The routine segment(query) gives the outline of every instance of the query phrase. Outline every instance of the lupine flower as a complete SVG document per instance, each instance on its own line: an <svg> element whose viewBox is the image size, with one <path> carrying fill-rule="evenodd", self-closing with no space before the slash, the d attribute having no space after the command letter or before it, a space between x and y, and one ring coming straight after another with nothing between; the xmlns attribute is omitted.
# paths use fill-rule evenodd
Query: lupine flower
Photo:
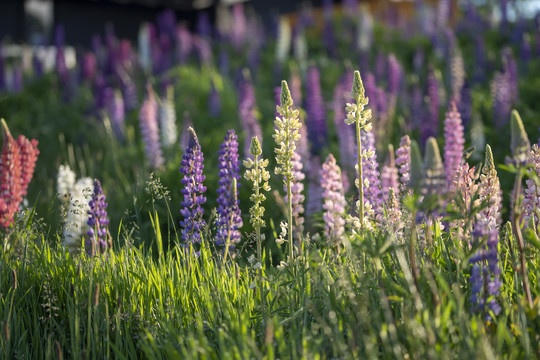
<svg viewBox="0 0 540 360"><path fill-rule="evenodd" d="M88 218L87 224L88 226L88 238L86 242L87 248L87 252L89 256L94 256L98 254L105 254L108 249L112 247L108 226L109 222L106 209L108 205L99 180L95 178L94 183L92 198L89 203Z"/></svg>
<svg viewBox="0 0 540 360"><path fill-rule="evenodd" d="M293 176L291 184L292 204L293 226L293 232L298 240L302 236L304 228L304 219L303 215L304 211L304 203L305 197L302 193L304 190L304 186L303 181L305 178L301 156L296 152L291 160L293 164L292 174ZM285 202L288 202L287 193L284 198ZM283 190L287 192L286 185Z"/></svg>
<svg viewBox="0 0 540 360"><path fill-rule="evenodd" d="M506 73L502 73L496 72L491 85L491 93L493 101L493 110L494 122L496 127L501 128L507 124L512 104L510 84L509 75Z"/></svg>
<svg viewBox="0 0 540 360"><path fill-rule="evenodd" d="M423 124L421 131L422 144L430 137L437 137L439 130L439 87L437 79L433 68L430 66L427 77L427 90L428 112L427 117Z"/></svg>
<svg viewBox="0 0 540 360"><path fill-rule="evenodd" d="M400 193L404 195L408 187L410 176L410 149L411 141L408 135L404 135L400 141L400 145L396 151L396 157L395 164L399 167L400 181Z"/></svg>
<svg viewBox="0 0 540 360"><path fill-rule="evenodd" d="M161 134L161 141L164 148L168 148L177 143L178 134L176 123L176 113L174 105L174 95L172 86L168 86L166 90L166 95L161 101L159 107L159 119Z"/></svg>
<svg viewBox="0 0 540 360"><path fill-rule="evenodd" d="M215 117L219 115L221 111L221 100L220 95L215 86L214 82L212 82L208 99L208 105L210 116Z"/></svg>
<svg viewBox="0 0 540 360"><path fill-rule="evenodd" d="M340 81L334 89L333 109L334 117L334 125L336 126L340 155L340 162L345 169L352 170L356 162L356 151L354 134L353 129L345 124L343 120L345 117L344 106L346 103L346 94L349 95L345 89L344 81Z"/></svg>
<svg viewBox="0 0 540 360"><path fill-rule="evenodd" d="M402 214L398 198L396 197L394 188L390 187L388 193L388 198L386 201L386 215L385 220L386 227L389 232L393 234L395 239L402 239L402 231L405 225L402 219Z"/></svg>
<svg viewBox="0 0 540 360"><path fill-rule="evenodd" d="M516 61L512 51L509 47L505 47L502 52L502 56L504 72L508 74L508 78L510 90L510 99L513 104L518 100L519 95L518 90L518 74Z"/></svg>
<svg viewBox="0 0 540 360"><path fill-rule="evenodd" d="M327 141L327 132L325 108L324 100L321 93L319 70L315 66L311 66L308 71L306 87L307 91L306 102L306 109L307 117L306 121L308 133L308 137L311 144L311 152L317 155L325 145Z"/></svg>
<svg viewBox="0 0 540 360"><path fill-rule="evenodd" d="M39 150L37 148L38 142L34 139L30 141L21 134L16 141L12 136L7 126L6 122L2 118L1 122L2 126L3 142L0 166L0 226L6 228L12 224L15 213L18 211L23 198L27 193L28 186L33 176Z"/></svg>
<svg viewBox="0 0 540 360"><path fill-rule="evenodd" d="M454 185L456 192L460 197L465 208L459 210L468 215L472 209L481 203L477 200L473 201L475 196L477 195L478 185L476 182L478 178L478 174L475 167L469 167L469 164L464 161L462 161L458 168ZM455 230L457 234L457 238L461 240L461 241L470 239L470 229L466 228L467 223L467 219L458 219L460 220L454 221L450 224L450 228Z"/></svg>
<svg viewBox="0 0 540 360"><path fill-rule="evenodd" d="M512 160L516 166L524 166L529 162L530 158L530 143L526 132L523 123L519 114L516 110L512 110L511 117L511 138Z"/></svg>
<svg viewBox="0 0 540 360"><path fill-rule="evenodd" d="M178 42L177 51L177 58L179 63L183 64L187 62L190 53L192 49L192 36L187 27L185 23L180 23L177 28L177 44Z"/></svg>
<svg viewBox="0 0 540 360"><path fill-rule="evenodd" d="M82 178L77 181L70 192L69 203L67 210L63 231L63 243L69 250L73 250L77 248L81 245L81 237L88 232L87 220L88 221L89 202L91 198L93 184L91 178L85 177L87 178Z"/></svg>
<svg viewBox="0 0 540 360"><path fill-rule="evenodd" d="M444 136L445 140L444 157L446 172L447 185L451 191L455 189L455 181L458 174L459 167L462 162L465 141L463 131L460 114L457 110L455 102L451 102L450 107L446 115L444 123Z"/></svg>
<svg viewBox="0 0 540 360"><path fill-rule="evenodd" d="M184 187L181 191L185 199L181 202L182 208L180 212L183 218L180 222L182 240L186 243L185 245L200 243L202 239L202 231L207 224L203 218L204 209L200 206L206 202L206 198L203 194L207 189L203 184L205 177L202 173L204 168L203 159L203 154L195 131L190 127L188 130L190 138L181 163L180 172L183 176L181 181Z"/></svg>
<svg viewBox="0 0 540 360"><path fill-rule="evenodd" d="M140 127L144 143L145 143L145 152L151 168L154 169L161 167L164 163L162 152L159 141L159 132L157 114L157 105L151 85L147 85L147 97L141 107L139 117Z"/></svg>
<svg viewBox="0 0 540 360"><path fill-rule="evenodd" d="M464 62L463 57L458 47L453 52L453 54L450 60L450 70L452 99L459 105L461 101L461 92L465 82L465 75L466 77Z"/></svg>
<svg viewBox="0 0 540 360"><path fill-rule="evenodd" d="M401 65L393 53L388 56L388 72L387 89L390 94L394 97L398 95L401 84L402 76L402 72Z"/></svg>
<svg viewBox="0 0 540 360"><path fill-rule="evenodd" d="M320 179L318 175L321 167L320 157L312 155L309 160L307 190L306 216L310 217L317 213L321 211L322 207L322 193Z"/></svg>
<svg viewBox="0 0 540 360"><path fill-rule="evenodd" d="M473 79L477 83L485 83L486 79L485 71L487 62L486 59L486 53L487 55L485 43L483 36L479 35L475 37L474 55L475 53L475 71Z"/></svg>
<svg viewBox="0 0 540 360"><path fill-rule="evenodd" d="M237 136L234 130L229 130L226 135L219 151L218 168L219 166L218 196L217 203L218 203L216 224L217 232L215 239L216 246L228 246L227 242L234 244L238 243L241 238L239 228L242 228L242 219L238 200L236 196L239 184L240 173Z"/></svg>
<svg viewBox="0 0 540 360"><path fill-rule="evenodd" d="M388 203L389 199L389 195L390 189L393 189L395 195L400 193L400 187L398 170L395 163L394 156L394 151L393 146L389 143L388 150L388 156L382 169L381 176L381 182L382 198L385 203Z"/></svg>
<svg viewBox="0 0 540 360"><path fill-rule="evenodd" d="M535 229L540 228L540 185L536 183L534 179L527 179L526 182L525 196L523 202L523 216L525 227L532 223ZM534 174L540 177L540 150L537 144L533 144L531 151L531 157L533 166Z"/></svg>
<svg viewBox="0 0 540 360"><path fill-rule="evenodd" d="M95 54L91 52L87 52L83 56L81 67L81 79L84 81L91 82L94 78L96 74L97 68L97 62Z"/></svg>
<svg viewBox="0 0 540 360"><path fill-rule="evenodd" d="M333 155L329 154L320 171L320 177L321 187L323 191L323 206L324 211L323 218L325 235L330 245L339 246L340 242L345 230L345 221L344 216L346 203L343 186L341 178L341 170Z"/></svg>
<svg viewBox="0 0 540 360"><path fill-rule="evenodd" d="M372 132L362 131L362 143L364 146L364 152L367 156L362 156L363 178L365 197L366 201L374 212L374 216L379 219L382 214L383 204L380 177L375 145L375 139Z"/></svg>
<svg viewBox="0 0 540 360"><path fill-rule="evenodd" d="M183 119L182 128L180 134L179 145L180 149L184 149L187 148L189 141L190 136L189 132L189 128L194 126L190 116L189 112L185 111L183 115Z"/></svg>
<svg viewBox="0 0 540 360"><path fill-rule="evenodd" d="M249 76L249 72L245 72L244 77L239 86L239 99L238 110L241 123L246 133L244 144L244 154L248 156L251 140L255 135L258 139L262 139L262 131L260 125L255 116L256 112L256 100L253 85Z"/></svg>
<svg viewBox="0 0 540 360"><path fill-rule="evenodd" d="M123 99L122 94L119 90L115 90L113 95L111 101L108 102L108 111L111 122L112 128L117 139L123 141L125 136L125 108ZM111 91L113 89L107 88Z"/></svg>
<svg viewBox="0 0 540 360"><path fill-rule="evenodd" d="M256 232L257 252L259 263L262 263L262 238L259 230L266 225L263 217L265 209L261 204L266 199L265 195L261 193L261 190L270 191L270 188L268 182L270 175L266 168L268 165L268 159L259 159L259 157L262 153L262 149L257 137L253 137L250 146L249 154L253 155L253 161L251 158L247 158L243 163L247 170L244 175L245 179L251 181L253 185L253 192L250 197L250 200L254 203L250 210L250 222L255 230Z"/></svg>
<svg viewBox="0 0 540 360"><path fill-rule="evenodd" d="M76 181L76 174L70 169L69 165L60 165L58 170L57 179L57 194L59 195L62 206L62 210L63 212L67 211L68 199L70 193L71 193Z"/></svg>
<svg viewBox="0 0 540 360"><path fill-rule="evenodd" d="M482 218L489 219L490 227L494 227L499 230L502 223L502 218L501 214L502 206L502 192L493 158L493 154L489 145L486 145L485 158L484 165L480 176L479 193L479 199L490 202L489 205L482 210L481 211L478 216Z"/></svg>

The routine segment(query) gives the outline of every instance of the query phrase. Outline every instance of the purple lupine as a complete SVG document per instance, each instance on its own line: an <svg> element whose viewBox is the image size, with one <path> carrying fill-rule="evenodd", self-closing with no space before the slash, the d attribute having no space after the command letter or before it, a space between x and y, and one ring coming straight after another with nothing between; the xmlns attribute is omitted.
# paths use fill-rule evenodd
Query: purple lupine
<svg viewBox="0 0 540 360"><path fill-rule="evenodd" d="M459 168L463 160L464 143L465 143L463 126L461 120L461 116L457 109L455 102L451 102L450 107L446 115L444 122L444 136L445 140L444 153L444 159L446 174L447 184L451 192L456 189L456 183Z"/></svg>
<svg viewBox="0 0 540 360"><path fill-rule="evenodd" d="M472 97L469 83L466 79L461 90L460 99L458 106L458 111L460 112L464 128L467 128L471 120L472 116Z"/></svg>
<svg viewBox="0 0 540 360"><path fill-rule="evenodd" d="M82 81L91 82L94 78L96 74L97 70L97 62L96 57L94 53L88 52L83 55L81 67L81 72L80 76Z"/></svg>
<svg viewBox="0 0 540 360"><path fill-rule="evenodd" d="M396 157L395 164L399 167L400 181L400 193L403 195L407 191L410 177L410 149L411 141L408 135L404 135L400 141L400 146L396 150Z"/></svg>
<svg viewBox="0 0 540 360"><path fill-rule="evenodd" d="M191 52L192 48L192 35L189 30L185 23L180 23L177 28L176 34L177 40L177 48L176 53L177 59L180 64L186 63Z"/></svg>
<svg viewBox="0 0 540 360"><path fill-rule="evenodd" d="M486 80L486 67L487 63L486 56L487 52L486 51L486 47L484 37L478 34L475 39L474 53L475 55L475 72L473 78L475 83L484 83Z"/></svg>
<svg viewBox="0 0 540 360"><path fill-rule="evenodd" d="M295 106L298 108L302 106L302 102L303 98L302 93L302 81L300 76L297 70L293 70L291 74L290 80L289 82L290 86L291 96L293 99Z"/></svg>
<svg viewBox="0 0 540 360"><path fill-rule="evenodd" d="M306 102L306 123L308 132L308 136L311 146L311 152L314 154L319 154L322 149L326 144L328 135L327 132L325 106L321 91L319 69L315 66L311 66L308 71L306 84L307 94L305 104Z"/></svg>
<svg viewBox="0 0 540 360"><path fill-rule="evenodd" d="M322 207L322 195L321 188L320 179L318 175L321 167L320 159L318 156L312 155L309 160L308 179L307 199L305 212L307 217L310 217L317 213L321 211Z"/></svg>
<svg viewBox="0 0 540 360"><path fill-rule="evenodd" d="M447 187L444 164L442 160L437 142L435 138L431 137L427 139L425 156L423 168L422 190L422 194L424 197L429 196L439 196L446 193Z"/></svg>
<svg viewBox="0 0 540 360"><path fill-rule="evenodd" d="M237 244L241 239L241 235L239 230L242 226L242 219L238 199L236 195L238 190L240 177L240 171L237 136L234 130L229 130L226 135L218 153L219 157L218 163L219 171L217 209L216 227L217 231L215 242L217 246L225 246L229 245L229 249L232 249L232 244ZM236 189L233 188L233 184L236 184Z"/></svg>
<svg viewBox="0 0 540 360"><path fill-rule="evenodd" d="M210 40L204 37L198 36L193 36L193 43L196 53L201 64L206 65L210 65L212 62L212 50Z"/></svg>
<svg viewBox="0 0 540 360"><path fill-rule="evenodd" d="M329 154L320 171L320 177L321 187L323 191L323 208L324 212L323 216L325 236L330 245L339 246L345 230L345 221L344 217L346 204L340 168L332 154Z"/></svg>
<svg viewBox="0 0 540 360"><path fill-rule="evenodd" d="M364 149L368 152L373 152L373 155L367 158L362 158L363 176L362 182L368 186L364 185L364 191L365 201L369 203L374 212L374 216L379 219L382 215L383 209L383 203L381 187L379 170L376 153L375 140L373 133L362 130L361 137L361 141Z"/></svg>
<svg viewBox="0 0 540 360"><path fill-rule="evenodd" d="M388 56L388 62L387 85L387 89L389 93L393 96L397 96L401 85L402 75L401 65L393 53Z"/></svg>
<svg viewBox="0 0 540 360"><path fill-rule="evenodd" d="M244 74L244 77L241 81L239 87L239 99L238 110L241 123L245 132L244 145L244 154L246 158L249 154L249 151L251 140L256 135L258 139L262 139L262 131L260 125L255 116L256 110L256 103L254 87L248 74Z"/></svg>
<svg viewBox="0 0 540 360"><path fill-rule="evenodd" d="M115 90L110 99L107 105L109 115L111 122L112 128L117 139L123 142L125 135L125 109L122 94L119 90ZM112 88L107 88L107 90L112 92Z"/></svg>
<svg viewBox="0 0 540 360"><path fill-rule="evenodd" d="M192 127L188 128L189 137L188 143L181 162L180 172L183 176L181 182L184 187L181 191L184 198L181 204L182 209L180 211L183 218L180 222L182 240L188 248L190 244L200 243L202 239L202 232L207 223L203 220L204 210L201 205L206 202L206 197L203 195L207 189L203 184L205 177L202 173L204 168L204 160L200 145L196 134Z"/></svg>
<svg viewBox="0 0 540 360"><path fill-rule="evenodd" d="M493 81L491 84L491 92L492 96L494 124L499 129L505 126L509 121L512 104L511 86L508 73L496 72Z"/></svg>
<svg viewBox="0 0 540 360"><path fill-rule="evenodd" d="M162 152L160 145L157 112L157 103L155 99L154 92L151 85L147 85L147 96L141 107L139 115L139 120L142 137L145 144L145 152L151 168L154 169L160 168L164 163Z"/></svg>
<svg viewBox="0 0 540 360"><path fill-rule="evenodd" d="M348 85L345 85L345 81L340 81L334 89L333 107L334 118L334 122L338 139L340 157L340 161L346 172L352 172L356 163L356 141L353 127L347 125L344 121L346 115L344 111L347 100L350 96L350 92L348 89L352 88L352 84Z"/></svg>
<svg viewBox="0 0 540 360"><path fill-rule="evenodd" d="M123 97L126 110L133 110L137 108L139 103L136 85L128 75L126 75L121 77L121 89Z"/></svg>
<svg viewBox="0 0 540 360"><path fill-rule="evenodd" d="M219 115L221 111L221 100L220 95L215 86L214 82L212 82L208 98L208 104L209 112L211 117L215 117Z"/></svg>
<svg viewBox="0 0 540 360"><path fill-rule="evenodd" d="M240 50L245 41L247 33L246 18L243 5L240 2L232 6L232 17L233 25L231 28L231 41L233 45L236 50Z"/></svg>
<svg viewBox="0 0 540 360"><path fill-rule="evenodd" d="M302 193L304 190L304 185L302 181L305 179L305 175L303 171L303 166L301 156L296 151L291 159L292 165L292 180L291 184L292 202L293 233L299 242L300 241L304 228L304 219L303 215L304 211L304 203L305 197ZM284 201L288 204L288 196L284 195ZM287 186L285 185L284 191L287 192Z"/></svg>
<svg viewBox="0 0 540 360"><path fill-rule="evenodd" d="M508 0L500 0L499 5L501 16L501 24L502 26L506 26L508 22Z"/></svg>
<svg viewBox="0 0 540 360"><path fill-rule="evenodd" d="M390 189L393 189L395 195L400 193L399 173L395 163L394 156L394 152L393 145L389 144L388 152L388 156L382 169L381 176L381 183L382 197L384 202L388 204L389 202L389 195Z"/></svg>
<svg viewBox="0 0 540 360"><path fill-rule="evenodd" d="M518 86L518 73L516 61L513 54L512 50L508 47L507 47L502 50L501 56L503 61L503 65L504 71L508 76L509 85L510 89L510 102L515 103L518 99L519 95Z"/></svg>
<svg viewBox="0 0 540 360"><path fill-rule="evenodd" d="M89 203L90 210L88 212L88 219L87 223L88 227L88 238L86 242L88 255L90 256L94 256L98 254L105 254L108 249L112 247L108 227L109 222L106 209L108 205L99 180L95 178L94 183L94 188L92 198Z"/></svg>
<svg viewBox="0 0 540 360"><path fill-rule="evenodd" d="M34 54L32 58L33 73L34 73L35 78L39 78L38 79L42 77L44 73L43 64L42 60L35 54ZM2 87L0 83L0 91ZM0 68L1 70L1 65ZM0 82L1 84L1 79Z"/></svg>
<svg viewBox="0 0 540 360"><path fill-rule="evenodd" d="M427 94L426 98L428 103L428 112L424 121L422 125L421 134L421 138L422 142L421 145L425 144L426 140L430 137L436 137L439 132L439 86L437 78L434 70L432 66L430 66L428 71L427 80Z"/></svg>
<svg viewBox="0 0 540 360"><path fill-rule="evenodd" d="M540 186L536 183L534 179L530 178L526 180L525 196L523 202L523 217L525 226L529 227L530 225L534 226L533 230L540 228ZM531 156L534 172L538 176L540 177L540 150L537 144L533 144L531 151Z"/></svg>
<svg viewBox="0 0 540 360"><path fill-rule="evenodd" d="M198 14L197 20L196 29L198 35L203 37L210 38L212 35L212 27L210 19L208 12L204 11L200 11Z"/></svg>

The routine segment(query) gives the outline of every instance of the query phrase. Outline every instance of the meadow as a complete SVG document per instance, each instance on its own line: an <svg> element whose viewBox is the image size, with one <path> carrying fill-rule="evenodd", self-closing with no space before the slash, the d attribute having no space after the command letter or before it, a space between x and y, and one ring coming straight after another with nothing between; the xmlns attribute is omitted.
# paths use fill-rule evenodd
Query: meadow
<svg viewBox="0 0 540 360"><path fill-rule="evenodd" d="M53 40L58 49L53 69L47 69L37 53L30 69L4 54L0 43L0 113L3 139L0 166L0 357L6 359L200 358L205 359L447 358L451 359L540 358L540 147L540 15L507 19L506 2L478 7L466 3L454 17L448 1L441 0L437 6L419 5L412 19L391 11L376 20L354 0L335 6L328 0L321 9L303 8L293 18L277 17L268 25L241 4L229 8L219 28L203 12L191 28L166 10L152 23L142 24L136 44L116 36L113 23L77 54L76 67L68 68L63 51L67 29L58 26ZM500 7L501 20L491 18L493 7Z"/></svg>

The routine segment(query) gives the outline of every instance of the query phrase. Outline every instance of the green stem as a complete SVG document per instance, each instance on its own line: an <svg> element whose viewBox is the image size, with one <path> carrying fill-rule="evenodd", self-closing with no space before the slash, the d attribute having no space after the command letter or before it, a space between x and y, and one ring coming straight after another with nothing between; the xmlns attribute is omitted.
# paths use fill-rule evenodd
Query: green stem
<svg viewBox="0 0 540 360"><path fill-rule="evenodd" d="M288 228L289 248L290 260L291 262L293 258L294 246L293 242L292 229L292 196L291 181L291 177L289 174L286 178L287 183L288 207Z"/></svg>
<svg viewBox="0 0 540 360"><path fill-rule="evenodd" d="M358 165L359 195L359 203L360 207L359 211L360 225L362 235L364 231L364 201L363 180L362 157L361 153L362 153L361 131L360 118L360 113L359 109L356 113L356 130L357 140L358 162L357 167ZM360 104L360 100L358 97L356 100L357 104Z"/></svg>
<svg viewBox="0 0 540 360"><path fill-rule="evenodd" d="M514 214L512 223L513 229L517 239L520 258L521 270L523 277L523 287L530 310L533 308L533 302L530 288L529 284L528 277L526 262L524 251L524 240L521 231L520 222L521 214L521 210L519 207L519 198L521 195L521 185L523 172L521 167L520 167L516 176L514 198Z"/></svg>
<svg viewBox="0 0 540 360"><path fill-rule="evenodd" d="M414 209L411 215L411 237L409 247L409 253L411 266L414 282L418 289L418 271L416 261L416 238L417 234L416 225L416 212Z"/></svg>

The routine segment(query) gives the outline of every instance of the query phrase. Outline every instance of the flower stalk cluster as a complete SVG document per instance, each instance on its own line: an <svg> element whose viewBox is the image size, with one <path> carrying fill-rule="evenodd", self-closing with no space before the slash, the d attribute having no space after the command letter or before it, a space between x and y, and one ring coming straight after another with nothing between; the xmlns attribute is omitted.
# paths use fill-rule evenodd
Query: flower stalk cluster
<svg viewBox="0 0 540 360"><path fill-rule="evenodd" d="M0 166L0 226L5 229L11 225L14 220L14 216L18 211L23 198L27 193L28 186L33 176L36 162L39 151L37 147L38 143L36 139L30 140L21 135L15 140L11 134L4 119L1 119L3 142Z"/></svg>
<svg viewBox="0 0 540 360"><path fill-rule="evenodd" d="M164 164L164 160L159 140L159 131L157 113L157 103L155 99L154 91L149 84L147 87L147 97L141 107L139 115L140 127L144 143L145 143L145 152L152 169L156 169L160 167Z"/></svg>
<svg viewBox="0 0 540 360"><path fill-rule="evenodd" d="M324 212L323 216L324 224L324 230L329 244L338 247L339 252L340 241L345 231L345 221L344 216L346 203L342 181L341 170L333 155L329 154L320 171L321 185L323 192L323 208Z"/></svg>
<svg viewBox="0 0 540 360"><path fill-rule="evenodd" d="M359 71L355 71L351 95L355 102L356 103L347 103L346 109L347 115L345 122L348 125L356 124L357 155L357 163L356 167L358 174L356 181L356 185L359 191L359 198L358 207L360 227L362 234L364 229L364 189L362 159L371 157L373 154L367 151L362 151L362 142L361 135L362 131L368 132L372 129L371 116L372 118L371 110L365 108L369 102L369 98L365 96L365 91Z"/></svg>
<svg viewBox="0 0 540 360"><path fill-rule="evenodd" d="M188 144L181 163L180 172L183 176L181 181L184 186L182 192L184 199L181 203L182 208L180 212L184 219L180 221L181 233L181 237L187 246L201 242L202 238L202 231L206 225L204 218L203 220L204 210L201 205L206 202L206 197L203 195L207 189L203 184L205 177L202 173L204 168L203 160L204 160L203 154L196 134L192 127L188 128L189 138Z"/></svg>
<svg viewBox="0 0 540 360"><path fill-rule="evenodd" d="M89 203L88 218L87 224L88 226L88 238L86 242L87 248L87 252L89 256L96 256L98 253L104 255L106 251L112 247L111 239L108 228L109 222L106 209L108 205L99 180L95 178L94 183L92 198Z"/></svg>
<svg viewBox="0 0 540 360"><path fill-rule="evenodd" d="M293 170L294 165L292 160L294 156L296 148L296 143L300 138L299 130L302 125L299 121L299 111L292 108L293 101L286 81L282 81L281 101L281 105L276 107L277 111L280 115L275 118L275 132L273 136L277 146L275 149L277 165L275 169L275 174L284 176L284 185L287 190L287 208L288 224L289 254L292 261L294 253L294 247L292 235L293 218L292 197L292 184L294 180L294 175Z"/></svg>
<svg viewBox="0 0 540 360"><path fill-rule="evenodd" d="M251 158L247 158L243 163L247 170L244 175L246 179L252 182L252 188L253 192L250 197L250 199L253 203L253 205L250 209L250 222L256 232L257 252L259 263L262 261L262 246L261 229L266 225L263 216L265 210L261 203L266 200L266 196L260 191L263 190L267 192L271 190L268 182L270 175L266 168L268 165L268 159L259 159L259 156L262 155L262 148L256 136L251 139L250 153L253 157L253 161Z"/></svg>

